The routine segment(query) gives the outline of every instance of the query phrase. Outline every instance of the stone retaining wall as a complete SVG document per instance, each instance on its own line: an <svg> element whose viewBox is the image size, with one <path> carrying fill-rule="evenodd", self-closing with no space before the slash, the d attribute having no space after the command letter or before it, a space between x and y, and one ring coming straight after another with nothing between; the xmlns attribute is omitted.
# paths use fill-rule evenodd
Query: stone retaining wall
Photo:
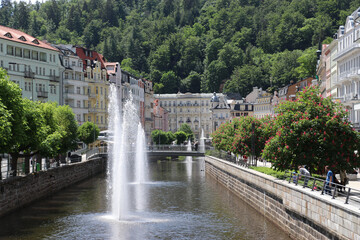
<svg viewBox="0 0 360 240"><path fill-rule="evenodd" d="M58 168L50 169L46 171L42 171L25 176L20 176L0 181L0 217L23 206L27 205L36 200L50 195L68 186L92 176L105 170L106 160L103 158L99 158L91 160L63 166Z"/></svg>
<svg viewBox="0 0 360 240"><path fill-rule="evenodd" d="M351 205L345 205L343 201L334 200L329 196L320 195L316 192L313 192L309 189L303 189L300 186L290 185L286 182L250 169L242 168L232 163L228 162L212 157L205 157L205 170L207 174L215 178L215 179L272 221L281 227L284 231L288 232L291 238L298 239L311 239L315 240L322 239L360 239L360 209Z"/></svg>

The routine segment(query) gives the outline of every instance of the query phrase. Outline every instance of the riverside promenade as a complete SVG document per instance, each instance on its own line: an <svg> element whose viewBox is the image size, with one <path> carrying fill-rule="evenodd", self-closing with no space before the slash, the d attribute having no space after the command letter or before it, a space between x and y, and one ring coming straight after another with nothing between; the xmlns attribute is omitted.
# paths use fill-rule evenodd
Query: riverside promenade
<svg viewBox="0 0 360 240"><path fill-rule="evenodd" d="M314 191L310 188L303 188L303 186L290 183L286 180L276 178L216 157L205 156L205 172L249 204L288 233L292 239L302 239L360 239L360 210L358 204L345 204L342 198L333 198L327 194L322 195L319 191ZM351 186L357 186L358 181L351 181ZM264 165L261 162L259 166Z"/></svg>

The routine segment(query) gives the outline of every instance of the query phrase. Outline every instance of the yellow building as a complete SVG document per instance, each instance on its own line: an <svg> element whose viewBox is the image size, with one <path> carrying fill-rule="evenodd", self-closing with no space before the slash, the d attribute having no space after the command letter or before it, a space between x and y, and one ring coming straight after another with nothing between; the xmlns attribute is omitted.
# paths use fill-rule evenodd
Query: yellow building
<svg viewBox="0 0 360 240"><path fill-rule="evenodd" d="M85 81L88 82L88 92L87 90L88 98L88 113L86 117L87 121L93 122L102 130L107 130L108 126L108 122L107 120L108 116L107 111L108 103L109 83L107 77L107 70L101 67L101 62L95 60L94 63L87 66L86 71L85 77Z"/></svg>

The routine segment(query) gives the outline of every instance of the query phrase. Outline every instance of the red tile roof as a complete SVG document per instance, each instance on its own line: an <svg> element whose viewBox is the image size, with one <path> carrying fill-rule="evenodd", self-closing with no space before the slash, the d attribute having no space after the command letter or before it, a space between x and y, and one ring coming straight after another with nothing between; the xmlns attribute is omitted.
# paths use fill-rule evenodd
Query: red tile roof
<svg viewBox="0 0 360 240"><path fill-rule="evenodd" d="M115 62L105 62L105 66L107 70L107 73L110 74L116 74L116 65L119 63ZM113 67L111 70L107 68L110 66L114 66Z"/></svg>
<svg viewBox="0 0 360 240"><path fill-rule="evenodd" d="M0 25L0 38L24 44L33 46L47 49L51 50L56 51L58 52L59 50L42 41L35 38L21 31Z"/></svg>
<svg viewBox="0 0 360 240"><path fill-rule="evenodd" d="M101 68L105 68L105 59L102 54L97 53L96 51L90 50L87 49L82 47L76 46L76 53L83 61L84 70L86 70L87 65L86 60L95 60L100 61L101 65ZM87 51L92 53L92 57L86 55L85 51Z"/></svg>

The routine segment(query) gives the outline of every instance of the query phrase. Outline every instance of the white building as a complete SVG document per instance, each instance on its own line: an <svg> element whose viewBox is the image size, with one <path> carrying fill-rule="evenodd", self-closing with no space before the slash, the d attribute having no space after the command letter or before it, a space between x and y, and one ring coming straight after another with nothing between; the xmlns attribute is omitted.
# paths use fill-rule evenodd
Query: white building
<svg viewBox="0 0 360 240"><path fill-rule="evenodd" d="M334 58L337 63L337 78L334 79L334 86L331 91L337 99L343 103L346 108L350 111L350 120L355 128L359 130L360 110L360 103L359 99L360 89L360 26L359 22L360 18L360 8L359 8L346 18L345 26L340 26L337 35L337 53Z"/></svg>
<svg viewBox="0 0 360 240"><path fill-rule="evenodd" d="M83 63L82 59L78 56L71 50L72 46L60 45L54 46L59 49L61 53L60 56L60 61L62 65L65 69L63 72L63 90L62 88L63 95L63 99L61 100L61 104L69 105L72 109L79 124L80 125L87 121L86 116L88 113L88 108L87 103L89 99L87 94L88 86L88 82L86 82L84 78Z"/></svg>
<svg viewBox="0 0 360 240"><path fill-rule="evenodd" d="M169 131L175 132L179 130L181 124L186 123L189 125L194 133L195 138L199 139L201 136L201 130L204 129L204 135L206 138L210 138L211 133L222 123L230 119L230 108L226 108L227 105L226 98L223 94L219 94L216 97L217 101L211 102L213 95L212 93L179 93L175 94L154 94L154 98L158 99L161 107L165 108L168 112L169 124Z"/></svg>
<svg viewBox="0 0 360 240"><path fill-rule="evenodd" d="M61 65L59 59L59 50L21 31L10 28L4 26L0 26L0 67L4 68L7 70L10 80L18 84L23 91L22 92L23 97L36 101L46 102L51 101L61 103L62 93L62 83L61 74L64 69Z"/></svg>

